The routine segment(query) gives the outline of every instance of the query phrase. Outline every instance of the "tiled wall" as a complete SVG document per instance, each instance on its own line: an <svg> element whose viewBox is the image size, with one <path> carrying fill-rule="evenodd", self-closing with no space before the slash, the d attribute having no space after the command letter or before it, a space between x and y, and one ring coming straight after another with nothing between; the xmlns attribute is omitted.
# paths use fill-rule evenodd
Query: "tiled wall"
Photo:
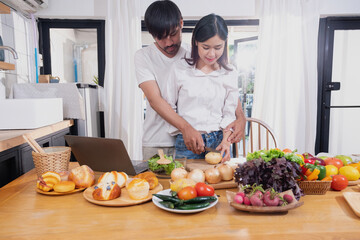
<svg viewBox="0 0 360 240"><path fill-rule="evenodd" d="M0 70L0 80L6 87L6 96L9 97L12 85L15 83L22 83L35 82L35 63L34 59L35 51L33 33L32 21L13 10L11 10L11 14L0 14L0 35L2 38L4 46L9 46L15 49L18 55L18 59L14 59L10 51L6 50L4 51L5 57L5 62L15 64L15 70Z"/></svg>

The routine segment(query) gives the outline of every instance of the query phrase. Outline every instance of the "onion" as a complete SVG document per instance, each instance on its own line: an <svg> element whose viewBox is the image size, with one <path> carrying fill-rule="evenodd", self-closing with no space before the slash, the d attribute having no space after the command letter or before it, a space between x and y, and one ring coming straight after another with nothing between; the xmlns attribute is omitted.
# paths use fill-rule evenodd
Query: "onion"
<svg viewBox="0 0 360 240"><path fill-rule="evenodd" d="M205 155L205 161L210 164L213 164L214 165L219 163L222 159L221 154L217 152L210 152Z"/></svg>
<svg viewBox="0 0 360 240"><path fill-rule="evenodd" d="M217 168L210 168L206 170L205 171L205 178L208 183L212 184L219 183L221 181L221 177L220 172Z"/></svg>
<svg viewBox="0 0 360 240"><path fill-rule="evenodd" d="M196 183L199 182L205 182L205 173L200 169L194 169L188 174L187 178L194 180Z"/></svg>
<svg viewBox="0 0 360 240"><path fill-rule="evenodd" d="M188 174L188 172L183 168L175 168L171 173L171 179L172 181L176 181L177 179L186 178Z"/></svg>
<svg viewBox="0 0 360 240"><path fill-rule="evenodd" d="M226 181L231 180L232 180L234 175L234 171L232 167L231 167L226 164L221 164L221 165L217 167L220 172L221 178L221 179Z"/></svg>

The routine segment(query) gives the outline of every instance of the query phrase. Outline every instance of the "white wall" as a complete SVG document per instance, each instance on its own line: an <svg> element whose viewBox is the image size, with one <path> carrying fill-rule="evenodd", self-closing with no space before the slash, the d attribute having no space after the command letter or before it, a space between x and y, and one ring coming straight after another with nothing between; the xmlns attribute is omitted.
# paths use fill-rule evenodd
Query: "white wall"
<svg viewBox="0 0 360 240"><path fill-rule="evenodd" d="M220 15L227 19L238 18L257 18L258 0L185 0L173 0L179 7L182 12L185 19L191 19L198 18L212 12ZM49 0L48 8L40 11L35 14L37 17L50 18L87 19L85 18L98 19L105 19L108 0ZM318 0L322 16L341 16L360 15L360 0ZM142 13L144 14L146 9L154 0L141 0Z"/></svg>

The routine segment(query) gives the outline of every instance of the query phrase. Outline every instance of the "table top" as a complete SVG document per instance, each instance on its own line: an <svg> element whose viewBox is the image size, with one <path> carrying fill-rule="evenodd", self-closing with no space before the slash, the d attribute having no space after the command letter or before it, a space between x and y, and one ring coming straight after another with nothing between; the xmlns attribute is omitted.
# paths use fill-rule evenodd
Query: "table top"
<svg viewBox="0 0 360 240"><path fill-rule="evenodd" d="M36 129L20 130L0 130L0 152L20 145L26 143L25 139L23 137L24 134L29 134L35 139L48 135L66 128L69 127L73 126L74 122L73 120L63 120L63 121Z"/></svg>
<svg viewBox="0 0 360 240"><path fill-rule="evenodd" d="M309 195L301 198L305 205L284 213L266 214L242 212L231 207L227 202L225 189L216 190L216 194L220 195L218 204L214 207L202 212L190 214L178 214L165 211L155 206L151 201L138 205L127 207L106 207L93 204L84 199L82 192L61 196L49 196L36 193L36 175L34 169L0 189L0 239L105 239L109 237L115 239L245 239L360 239L360 218L356 216L342 195L343 191L359 192L359 187L351 186L341 192L329 191L324 195ZM170 187L167 179L159 179L165 190ZM78 163L71 163L71 167L75 167ZM226 189L235 191L237 189Z"/></svg>

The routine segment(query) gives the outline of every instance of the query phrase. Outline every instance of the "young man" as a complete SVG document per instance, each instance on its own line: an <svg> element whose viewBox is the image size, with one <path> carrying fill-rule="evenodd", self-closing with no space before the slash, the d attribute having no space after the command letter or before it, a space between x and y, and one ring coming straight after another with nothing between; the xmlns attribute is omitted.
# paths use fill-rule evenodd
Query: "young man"
<svg viewBox="0 0 360 240"><path fill-rule="evenodd" d="M188 45L181 43L181 32L183 25L182 15L178 7L172 2L168 0L162 1L154 1L148 8L145 13L145 23L149 32L153 37L155 42L147 47L138 50L135 56L135 63L137 79L139 86L144 93L147 99L147 110L144 124L143 143L143 159L148 159L157 153L157 149L162 148L165 154L172 156L174 152L174 148L175 138L168 133L167 128L166 121L180 130L183 136L186 147L191 151L197 154L204 152L204 143L200 133L196 130L187 122L177 114L163 98L161 93L165 90L168 72L172 63L179 59L184 57L190 50ZM240 103L238 106L236 112L237 119L226 128L233 131L228 140L232 142L238 142L244 133L245 119Z"/></svg>

